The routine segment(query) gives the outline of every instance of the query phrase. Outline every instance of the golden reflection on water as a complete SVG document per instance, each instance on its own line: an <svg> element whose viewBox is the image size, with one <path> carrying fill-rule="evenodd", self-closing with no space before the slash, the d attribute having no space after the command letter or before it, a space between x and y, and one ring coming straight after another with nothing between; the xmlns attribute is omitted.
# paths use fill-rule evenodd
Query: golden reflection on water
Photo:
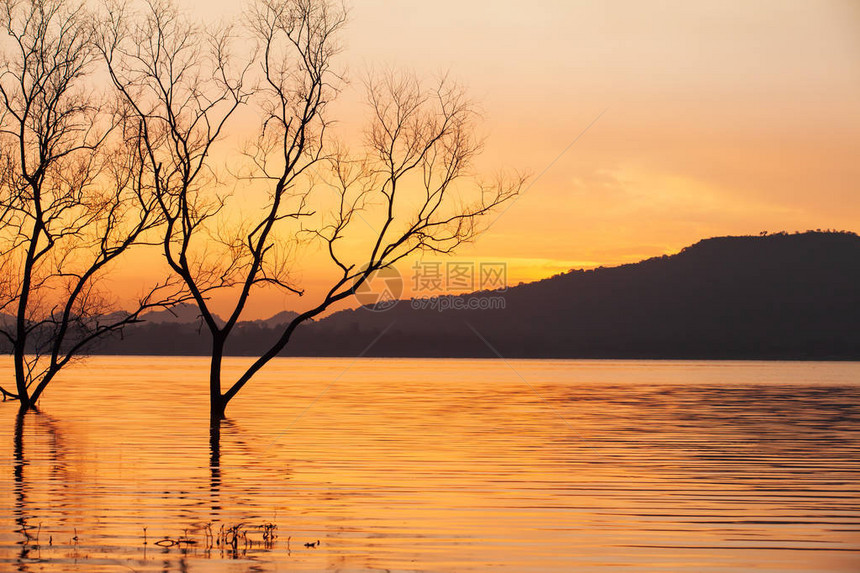
<svg viewBox="0 0 860 573"><path fill-rule="evenodd" d="M0 571L246 571L251 570L574 571L860 571L860 363L802 363L539 361L502 362L473 360L278 359L230 405L219 435L209 436L205 358L98 357L71 370L48 390L38 412L18 417L15 403L0 404ZM242 523L247 535L236 546L213 545L209 531ZM254 525L276 524L278 538L266 540ZM193 542L164 547L155 543L166 538ZM227 367L237 373L243 359L230 359ZM8 361L3 363L0 376L10 377Z"/></svg>

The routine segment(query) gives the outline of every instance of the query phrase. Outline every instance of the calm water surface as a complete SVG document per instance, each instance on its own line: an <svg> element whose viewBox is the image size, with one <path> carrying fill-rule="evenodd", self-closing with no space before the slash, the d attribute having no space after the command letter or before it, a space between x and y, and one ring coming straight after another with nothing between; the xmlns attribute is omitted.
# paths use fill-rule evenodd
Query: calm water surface
<svg viewBox="0 0 860 573"><path fill-rule="evenodd" d="M548 361L277 359L232 402L218 440L209 440L205 358L103 357L76 366L46 392L39 413L17 418L15 403L0 404L0 571L472 571L860 571L860 363L795 363ZM207 532L241 523L246 534L234 548L213 546ZM275 524L278 538L266 540L257 526ZM181 538L192 542L166 548L154 542ZM9 361L0 361L0 377L10 380ZM233 358L226 365L235 374L244 361Z"/></svg>

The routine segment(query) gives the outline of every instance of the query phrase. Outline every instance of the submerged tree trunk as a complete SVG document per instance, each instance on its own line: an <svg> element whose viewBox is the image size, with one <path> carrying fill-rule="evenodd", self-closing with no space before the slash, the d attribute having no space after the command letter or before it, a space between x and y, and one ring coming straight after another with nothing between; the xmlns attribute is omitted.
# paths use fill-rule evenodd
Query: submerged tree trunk
<svg viewBox="0 0 860 573"><path fill-rule="evenodd" d="M24 357L24 349L22 343L16 341L14 352L14 365L16 382L18 397L20 404L20 408L22 412L31 408L32 404L29 398L27 386L27 381Z"/></svg>
<svg viewBox="0 0 860 573"><path fill-rule="evenodd" d="M214 394L210 398L210 422L213 424L226 418L225 411L227 403L222 396Z"/></svg>
<svg viewBox="0 0 860 573"><path fill-rule="evenodd" d="M25 356L28 336L27 313L28 309L34 261L37 257L37 250L41 229L38 223L33 227L26 255L20 293L16 315L16 321L14 347L14 365L17 390L22 412L29 409L33 406L29 396L28 386L29 378L26 367ZM34 190L34 196L39 197L38 190Z"/></svg>
<svg viewBox="0 0 860 573"><path fill-rule="evenodd" d="M213 425L225 418L225 410L227 402L221 392L221 371L225 342L221 336L214 334L211 360L210 365L210 421Z"/></svg>

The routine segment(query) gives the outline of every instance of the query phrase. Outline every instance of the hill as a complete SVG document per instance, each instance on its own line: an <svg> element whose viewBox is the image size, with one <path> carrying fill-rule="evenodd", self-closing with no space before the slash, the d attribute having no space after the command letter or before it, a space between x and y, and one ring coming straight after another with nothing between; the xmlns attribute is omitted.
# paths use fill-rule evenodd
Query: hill
<svg viewBox="0 0 860 573"><path fill-rule="evenodd" d="M503 293L479 293L458 298L503 297L505 309L446 311L413 309L406 302L385 313L362 309L339 312L304 332L290 352L305 354L359 354L386 327L390 328L366 353L371 356L496 356L496 351L505 357L860 359L860 237L852 233L813 232L791 235L724 237L703 240L675 254L617 267L572 271L552 278L512 288Z"/></svg>
<svg viewBox="0 0 860 573"><path fill-rule="evenodd" d="M506 357L779 359L860 359L860 237L852 233L809 232L763 236L722 237L703 240L674 254L616 267L572 271L544 280L514 287L502 292L483 292L455 297L460 305L486 308L503 303L504 308L443 311L436 308L413 309L413 301L403 301L385 313L362 309L340 311L318 322L299 327L286 353L291 355L372 356L496 357L496 352ZM120 339L104 341L101 352L140 354L207 354L207 343L197 324L170 323L136 325ZM229 352L236 355L254 354L277 337L276 318L242 323Z"/></svg>
<svg viewBox="0 0 860 573"><path fill-rule="evenodd" d="M168 309L148 312L141 315L141 319L152 324L196 324L203 321L199 310L195 304L187 303L182 303ZM224 323L220 318L216 316L216 321L220 323Z"/></svg>

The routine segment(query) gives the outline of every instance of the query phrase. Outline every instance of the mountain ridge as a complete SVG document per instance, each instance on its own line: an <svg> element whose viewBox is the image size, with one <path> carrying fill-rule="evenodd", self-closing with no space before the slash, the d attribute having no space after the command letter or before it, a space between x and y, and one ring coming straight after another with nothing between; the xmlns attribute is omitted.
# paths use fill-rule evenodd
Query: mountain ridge
<svg viewBox="0 0 860 573"><path fill-rule="evenodd" d="M505 308L438 311L423 299L404 300L384 313L365 308L342 310L298 328L283 355L556 358L805 359L860 360L860 238L852 232L813 232L705 238L675 253L617 266L574 270L500 291L484 291L448 297L462 301L503 300ZM124 354L208 355L208 342L198 323L141 323L125 330L123 336L103 341L95 353ZM280 326L295 315L286 310L266 320L239 322L229 355L257 355L280 336Z"/></svg>

